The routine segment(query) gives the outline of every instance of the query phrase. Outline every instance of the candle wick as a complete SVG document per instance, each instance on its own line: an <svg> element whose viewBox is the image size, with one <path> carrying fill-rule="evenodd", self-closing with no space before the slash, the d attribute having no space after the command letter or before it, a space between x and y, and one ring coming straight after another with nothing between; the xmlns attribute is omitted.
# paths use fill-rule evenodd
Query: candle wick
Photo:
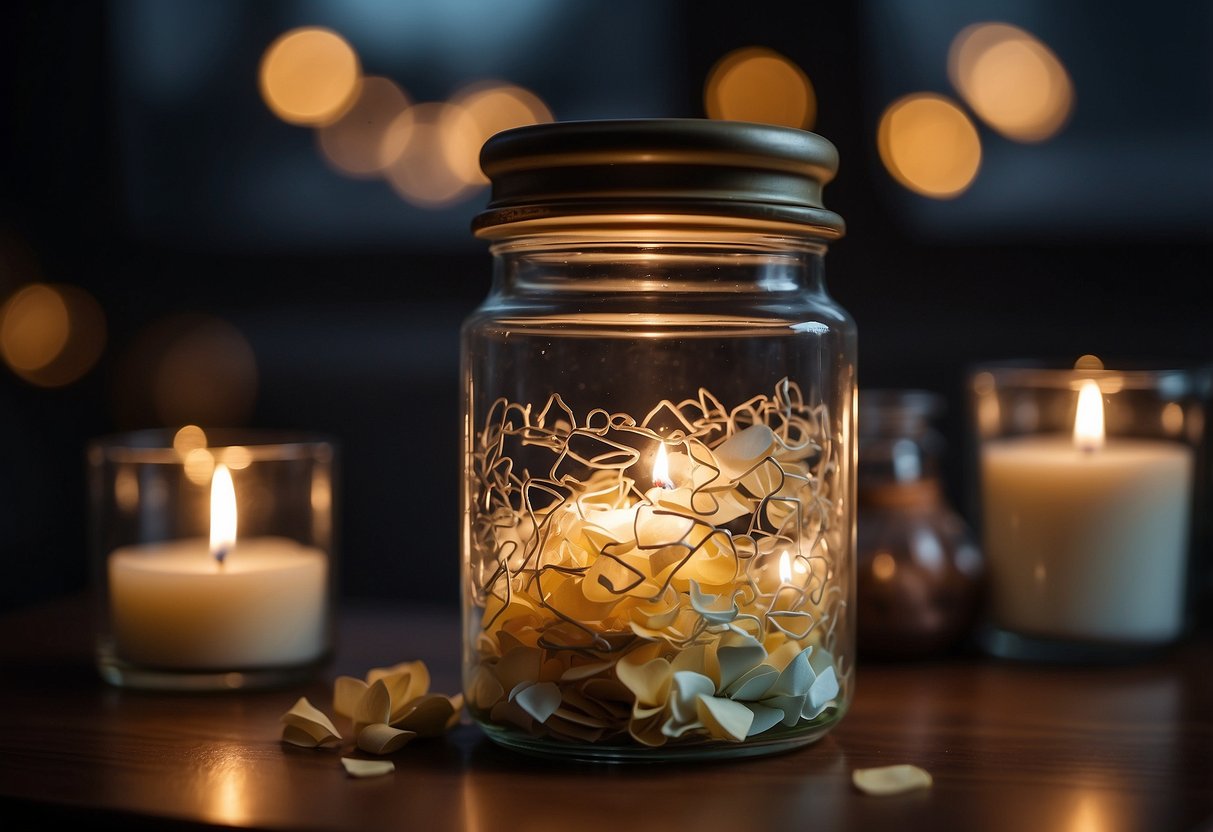
<svg viewBox="0 0 1213 832"><path fill-rule="evenodd" d="M219 566L224 566L226 556L228 553L229 547L226 545L222 545L214 550L212 554Z"/></svg>

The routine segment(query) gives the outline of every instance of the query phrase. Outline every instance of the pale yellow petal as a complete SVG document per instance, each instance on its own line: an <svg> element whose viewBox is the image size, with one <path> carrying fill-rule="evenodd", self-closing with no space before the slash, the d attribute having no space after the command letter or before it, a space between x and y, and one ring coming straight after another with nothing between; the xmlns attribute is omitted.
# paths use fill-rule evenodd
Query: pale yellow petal
<svg viewBox="0 0 1213 832"><path fill-rule="evenodd" d="M352 758L342 758L342 763L349 776L361 778L385 775L391 773L395 770L394 762L387 760L364 760Z"/></svg>
<svg viewBox="0 0 1213 832"><path fill-rule="evenodd" d="M362 680L348 676L338 676L334 683L333 707L335 712L344 717L352 719L359 704L369 688L368 684Z"/></svg>
<svg viewBox="0 0 1213 832"><path fill-rule="evenodd" d="M397 750L419 735L415 732L407 730L399 730L388 725L380 723L364 726L357 734L357 744L360 749L368 753L377 754L388 754Z"/></svg>
<svg viewBox="0 0 1213 832"><path fill-rule="evenodd" d="M916 766L907 764L899 764L888 766L854 770L852 776L853 785L867 794L882 796L899 794L918 789L931 787L934 781L928 772Z"/></svg>

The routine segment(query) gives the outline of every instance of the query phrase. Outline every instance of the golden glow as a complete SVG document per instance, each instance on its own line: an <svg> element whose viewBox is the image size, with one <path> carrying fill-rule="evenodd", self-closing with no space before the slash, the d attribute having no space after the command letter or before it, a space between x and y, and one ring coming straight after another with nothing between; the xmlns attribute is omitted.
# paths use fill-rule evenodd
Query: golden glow
<svg viewBox="0 0 1213 832"><path fill-rule="evenodd" d="M250 785L249 773L257 764L235 746L218 745L214 751L209 751L202 773L203 778L201 788L206 799L204 813L206 821L226 826L248 826L255 807L257 790ZM231 688L240 688L244 682L243 674L231 673L225 676L224 681Z"/></svg>
<svg viewBox="0 0 1213 832"><path fill-rule="evenodd" d="M896 562L892 555L886 552L879 552L873 558L871 568L873 576L880 581L888 581L895 575L897 567Z"/></svg>
<svg viewBox="0 0 1213 832"><path fill-rule="evenodd" d="M256 389L257 372L254 351L239 330L224 321L208 318L193 320L171 319L161 331L167 343L149 347L159 350L152 382L155 410L164 424L236 424L243 420L251 409Z"/></svg>
<svg viewBox="0 0 1213 832"><path fill-rule="evenodd" d="M358 57L352 48L341 36L330 30L317 27L305 27L285 32L267 48L262 58L259 74L260 91L267 106L280 118L288 123L302 125L324 125L335 121L350 107L358 90L360 71Z"/></svg>
<svg viewBox="0 0 1213 832"><path fill-rule="evenodd" d="M1090 354L1086 354L1077 359L1074 365L1075 370L1092 371L1100 371L1104 369L1104 365L1101 359L1094 355Z"/></svg>
<svg viewBox="0 0 1213 832"><path fill-rule="evenodd" d="M455 111L455 116L444 123L447 130L442 147L446 154L447 165L467 185L477 186L489 184L479 165L479 153L484 143L498 132L531 124L550 123L553 119L552 114L544 102L532 92L518 86L496 82L482 82L464 89L452 97L452 101L459 109Z"/></svg>
<svg viewBox="0 0 1213 832"><path fill-rule="evenodd" d="M652 477L654 486L669 490L675 487L670 477L668 460L668 456L664 442L659 442L658 447L653 466Z"/></svg>
<svg viewBox="0 0 1213 832"><path fill-rule="evenodd" d="M786 551L781 554L779 565L779 571L781 584L790 584L792 580L792 572L790 556Z"/></svg>
<svg viewBox="0 0 1213 832"><path fill-rule="evenodd" d="M925 93L906 96L893 103L882 115L878 130L878 147L881 159L892 176L905 187L922 195L942 199L956 197L970 186L980 167L982 151L977 131L968 117L955 103L941 96Z"/></svg>
<svg viewBox="0 0 1213 832"><path fill-rule="evenodd" d="M215 467L211 486L210 553L220 561L234 545L237 537L237 511L232 477L226 465L220 464Z"/></svg>
<svg viewBox="0 0 1213 832"><path fill-rule="evenodd" d="M1042 141L1056 134L1072 112L1074 95L1071 79L1057 56L1037 38L1020 28L1002 23L980 23L965 28L954 39L949 52L948 71L953 85L977 115L994 129L1008 138L1023 142Z"/></svg>
<svg viewBox="0 0 1213 832"><path fill-rule="evenodd" d="M1103 832L1119 826L1121 817L1105 812L1101 802L1101 795L1107 792L1103 790L1089 790L1081 793L1067 824L1061 827L1066 832Z"/></svg>
<svg viewBox="0 0 1213 832"><path fill-rule="evenodd" d="M195 425L186 425L177 431L173 440L173 447L180 454L184 455L195 449L207 447L207 438L205 432L199 427Z"/></svg>
<svg viewBox="0 0 1213 832"><path fill-rule="evenodd" d="M213 455L205 448L195 448L185 453L184 464L184 472L189 481L197 485L205 485L212 480L215 462Z"/></svg>
<svg viewBox="0 0 1213 832"><path fill-rule="evenodd" d="M469 186L449 165L443 141L451 132L451 123L462 118L462 108L455 104L428 102L409 107L389 125L386 141L400 143L402 150L399 156L383 173L397 193L408 202L423 207L436 208L454 203L471 191Z"/></svg>
<svg viewBox="0 0 1213 832"><path fill-rule="evenodd" d="M6 362L16 372L40 370L51 363L61 352L67 343L70 326L67 307L61 295L53 287L43 284L32 284L17 291L4 306L0 329L0 345Z"/></svg>
<svg viewBox="0 0 1213 832"><path fill-rule="evenodd" d="M746 47L729 53L710 70L705 86L704 103L708 118L764 123L812 130L817 112L816 94L810 80L800 67L779 53L762 47Z"/></svg>
<svg viewBox="0 0 1213 832"><path fill-rule="evenodd" d="M137 476L132 466L123 466L118 469L115 478L114 485L115 491L114 495L117 506L124 512L133 513L139 504L139 484Z"/></svg>
<svg viewBox="0 0 1213 832"><path fill-rule="evenodd" d="M241 446L234 446L223 449L222 455L222 461L230 470L242 470L246 468L251 464L252 456L248 448Z"/></svg>
<svg viewBox="0 0 1213 832"><path fill-rule="evenodd" d="M96 363L102 353L106 337L105 316L96 300L81 288L65 285L31 284L15 292L0 310L0 355L13 371L28 382L45 387L63 386L80 378Z"/></svg>
<svg viewBox="0 0 1213 832"><path fill-rule="evenodd" d="M1183 431L1184 419L1183 407L1177 402L1168 402L1163 408L1160 415L1161 424L1163 431L1169 435L1176 436L1180 435Z"/></svg>
<svg viewBox="0 0 1213 832"><path fill-rule="evenodd" d="M1093 451L1103 448L1105 443L1105 433L1104 412L1101 389L1096 381L1088 379L1083 382L1079 394L1073 437L1075 446L1086 451Z"/></svg>
<svg viewBox="0 0 1213 832"><path fill-rule="evenodd" d="M404 147L400 141L391 142L388 127L409 105L409 99L396 83L386 78L372 76L363 78L352 106L336 121L317 130L317 140L324 157L339 171L354 176L372 176L397 160Z"/></svg>

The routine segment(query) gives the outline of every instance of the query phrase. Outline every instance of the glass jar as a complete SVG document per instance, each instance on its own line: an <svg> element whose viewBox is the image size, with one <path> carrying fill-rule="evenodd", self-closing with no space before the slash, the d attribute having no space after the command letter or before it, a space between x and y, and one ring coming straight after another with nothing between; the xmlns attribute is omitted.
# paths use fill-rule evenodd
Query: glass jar
<svg viewBox="0 0 1213 832"><path fill-rule="evenodd" d="M981 556L967 523L948 501L941 481L940 460L946 443L932 423L943 413L943 397L925 390L865 390L860 393L857 561L858 652L864 658L904 659L943 654L956 649L971 635L982 604L984 572Z"/></svg>
<svg viewBox="0 0 1213 832"><path fill-rule="evenodd" d="M700 119L549 124L508 131L487 142L480 160L493 185L492 202L473 224L477 235L492 242L493 288L463 327L464 423L462 582L465 694L470 711L494 742L525 752L608 761L757 755L797 747L821 738L845 714L853 685L853 592L855 327L825 289L823 264L826 242L842 235L842 219L821 207L821 188L837 170L836 150L820 136L788 128Z"/></svg>

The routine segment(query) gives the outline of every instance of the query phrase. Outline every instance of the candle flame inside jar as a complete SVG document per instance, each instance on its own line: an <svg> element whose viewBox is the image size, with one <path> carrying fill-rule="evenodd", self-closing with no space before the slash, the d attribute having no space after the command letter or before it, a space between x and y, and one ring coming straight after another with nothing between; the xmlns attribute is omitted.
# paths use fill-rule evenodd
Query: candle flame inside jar
<svg viewBox="0 0 1213 832"><path fill-rule="evenodd" d="M670 491L676 487L670 477L669 469L668 456L664 442L659 444L657 453L652 472L654 486L657 486Z"/></svg>
<svg viewBox="0 0 1213 832"><path fill-rule="evenodd" d="M237 513L233 482L228 466L219 463L215 468L211 484L210 553L219 564L223 563L227 554L235 544L237 532Z"/></svg>
<svg viewBox="0 0 1213 832"><path fill-rule="evenodd" d="M1073 434L1074 446L1086 452L1092 452L1102 449L1105 444L1105 434L1104 411L1102 396L1098 383L1089 379L1082 383L1080 390Z"/></svg>
<svg viewBox="0 0 1213 832"><path fill-rule="evenodd" d="M790 558L788 553L784 552L781 556L779 568L781 584L787 584L791 583L792 577L792 571Z"/></svg>

